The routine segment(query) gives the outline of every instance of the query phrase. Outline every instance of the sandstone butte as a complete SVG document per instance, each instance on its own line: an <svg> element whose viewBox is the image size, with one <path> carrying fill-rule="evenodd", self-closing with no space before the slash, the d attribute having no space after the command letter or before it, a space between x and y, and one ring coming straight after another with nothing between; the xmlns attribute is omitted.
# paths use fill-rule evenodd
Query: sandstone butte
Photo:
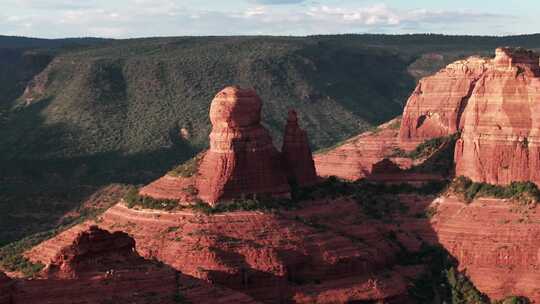
<svg viewBox="0 0 540 304"><path fill-rule="evenodd" d="M539 62L538 55L522 49L498 48L494 58L472 57L452 63L436 74L422 79L408 101L399 126L395 121L382 125L375 131L367 132L349 140L334 149L315 155L316 170L319 174L325 176L333 175L352 180L369 177L379 170L395 172L396 179L404 175L394 168L398 165L403 169L415 164L408 163L397 157L391 157L393 149L413 150L418 144L429 139L461 132L454 151L456 175L465 175L477 181L499 184L506 184L512 181L530 180L539 185L538 116L540 103ZM538 207L521 207L510 201L494 199L478 199L468 206L453 197L441 197L432 201L429 206L438 210L431 220L429 233L423 232L422 239L442 244L459 262L459 268L467 274L478 288L494 300L510 294L526 296L535 302L540 302L539 246ZM405 225L407 231L416 230L417 223L408 221Z"/></svg>
<svg viewBox="0 0 540 304"><path fill-rule="evenodd" d="M430 138L447 135L460 131L462 136L457 143L455 153L456 175L466 175L475 181L496 184L508 184L513 181L532 181L540 185L540 75L539 56L533 52L519 48L498 48L493 59L473 57L451 64L441 71L421 81L408 101L404 111L400 135L402 145L416 144Z"/></svg>
<svg viewBox="0 0 540 304"><path fill-rule="evenodd" d="M329 151L315 155L316 168L319 175L326 176L334 175L351 180L367 177L372 173L373 165L387 157L404 169L410 167L412 162L391 156L394 149L412 150L419 144L431 138L446 136L461 132L455 148L455 174L467 176L475 181L496 184L507 184L513 181L532 181L540 185L540 113L540 70L538 54L519 48L497 48L494 58L472 57L452 63L434 75L421 80L408 100L403 113L399 130L396 122L384 124L375 131L362 134ZM415 179L415 176L408 176L404 179Z"/></svg>
<svg viewBox="0 0 540 304"><path fill-rule="evenodd" d="M262 101L254 90L235 87L227 87L217 94L211 104L209 116L212 124L210 139L210 148L196 159L196 172L188 177L183 177L167 175L141 189L140 195L163 199L173 199L188 203L197 197L214 206L220 201L225 201L244 196L261 195L268 195L276 197L290 197L290 182L303 186L315 183L317 179L312 156L306 133L299 127L295 111L290 111L285 131L283 149L281 153L274 147L270 134L261 124L261 115ZM185 189L195 189L195 196Z"/></svg>

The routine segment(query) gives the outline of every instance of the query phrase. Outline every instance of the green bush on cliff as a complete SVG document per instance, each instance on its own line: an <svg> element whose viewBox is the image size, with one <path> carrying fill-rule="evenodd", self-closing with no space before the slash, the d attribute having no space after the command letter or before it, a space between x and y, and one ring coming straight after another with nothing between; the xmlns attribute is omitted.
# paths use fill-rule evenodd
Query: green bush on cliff
<svg viewBox="0 0 540 304"><path fill-rule="evenodd" d="M452 182L449 188L451 192L459 196L466 202L472 202L475 198L486 197L490 197L504 199L512 199L524 204L536 203L540 201L540 191L534 183L530 182L513 182L510 184L505 186L474 182L470 179L464 176L457 176Z"/></svg>
<svg viewBox="0 0 540 304"><path fill-rule="evenodd" d="M139 195L139 190L135 187L131 187L128 191L123 198L129 209L137 206L142 208L149 209L168 210L172 210L180 206L178 201L174 200L164 199L155 199L147 196L143 196Z"/></svg>
<svg viewBox="0 0 540 304"><path fill-rule="evenodd" d="M530 304L531 302L528 298L521 296L509 296L504 299L492 302L494 303L492 304Z"/></svg>

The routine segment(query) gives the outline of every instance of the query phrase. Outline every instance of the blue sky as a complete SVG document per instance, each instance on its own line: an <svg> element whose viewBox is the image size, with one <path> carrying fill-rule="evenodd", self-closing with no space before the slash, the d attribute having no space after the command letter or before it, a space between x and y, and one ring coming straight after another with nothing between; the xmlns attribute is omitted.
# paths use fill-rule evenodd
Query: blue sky
<svg viewBox="0 0 540 304"><path fill-rule="evenodd" d="M370 0L0 0L0 34L51 38L92 36L120 38L159 36L206 35L298 35L348 33L432 33L497 35L522 34L540 32L540 17L536 16L540 10L540 0L487 0L390 0L386 1Z"/></svg>

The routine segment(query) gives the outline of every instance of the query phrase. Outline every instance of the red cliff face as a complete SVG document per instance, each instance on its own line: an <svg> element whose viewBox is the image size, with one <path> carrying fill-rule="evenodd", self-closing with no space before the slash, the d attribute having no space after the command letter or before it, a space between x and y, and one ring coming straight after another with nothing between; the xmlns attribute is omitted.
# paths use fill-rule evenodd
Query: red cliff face
<svg viewBox="0 0 540 304"><path fill-rule="evenodd" d="M477 82L465 110L462 136L456 145L455 158L457 175L465 175L476 181L498 184L507 184L513 181L523 181L530 180L540 185L540 68L538 55L521 49L499 48L488 69Z"/></svg>
<svg viewBox="0 0 540 304"><path fill-rule="evenodd" d="M476 181L497 184L507 184L513 181L530 181L540 184L540 152L539 148L540 136L540 70L538 54L522 49L498 48L494 59L473 57L453 63L435 75L422 79L408 101L404 111L400 132L400 146L408 150L429 138L449 135L461 131L462 135L457 143L455 153L456 175L465 175Z"/></svg>
<svg viewBox="0 0 540 304"><path fill-rule="evenodd" d="M11 279L4 274L4 273L0 272L0 304L12 304L12 283Z"/></svg>
<svg viewBox="0 0 540 304"><path fill-rule="evenodd" d="M419 83L407 102L403 115L401 127L399 134L400 143L405 149L410 149L427 139L452 134L460 130L462 116L477 81L488 67L489 60L477 57L470 58L452 63L434 75L421 79Z"/></svg>
<svg viewBox="0 0 540 304"><path fill-rule="evenodd" d="M522 295L527 297L535 303L540 302L540 291L538 283L540 279L540 244L538 240L540 233L538 207L522 206L514 202L492 199L479 199L467 205L453 197L444 197L437 200L431 205L436 211L431 220L437 238L432 241L442 244L459 262L459 269L465 272L479 290L485 293L493 300L501 299L509 295Z"/></svg>
<svg viewBox="0 0 540 304"><path fill-rule="evenodd" d="M293 180L298 186L305 186L315 184L317 180L313 158L306 132L299 127L297 115L295 111L291 110L288 115L287 123L285 128L282 151L285 169L288 174L289 180Z"/></svg>

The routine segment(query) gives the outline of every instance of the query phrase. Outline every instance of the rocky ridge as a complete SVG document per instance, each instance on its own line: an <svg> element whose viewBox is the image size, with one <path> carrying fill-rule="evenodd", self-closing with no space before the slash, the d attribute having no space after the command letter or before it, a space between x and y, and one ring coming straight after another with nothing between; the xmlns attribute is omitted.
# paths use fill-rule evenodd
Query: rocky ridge
<svg viewBox="0 0 540 304"><path fill-rule="evenodd" d="M47 266L42 272L39 278L31 280L19 279L15 281L11 304L58 304L71 303L77 299L75 303L96 304L111 300L115 303L176 303L185 299L194 303L204 303L210 301L217 303L257 303L253 300L242 294L223 288L213 286L183 274L162 263L142 258L135 249L135 240L123 232L117 231L113 233L89 223L80 226L55 247L43 247L43 257L50 253Z"/></svg>

